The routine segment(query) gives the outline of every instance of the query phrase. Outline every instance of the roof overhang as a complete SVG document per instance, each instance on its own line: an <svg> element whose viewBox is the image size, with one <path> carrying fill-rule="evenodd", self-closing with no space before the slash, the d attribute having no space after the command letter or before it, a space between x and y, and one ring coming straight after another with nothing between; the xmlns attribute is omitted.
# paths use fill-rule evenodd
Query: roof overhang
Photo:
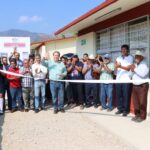
<svg viewBox="0 0 150 150"><path fill-rule="evenodd" d="M43 45L45 44L42 42L37 42L35 43L31 43L31 50L36 50Z"/></svg>
<svg viewBox="0 0 150 150"><path fill-rule="evenodd" d="M65 35L69 34L74 35L78 34L79 31L91 26L98 23L113 17L127 11L143 4L147 2L149 2L149 0L107 0L95 8L78 18L69 24L59 30L54 33L58 36Z"/></svg>
<svg viewBox="0 0 150 150"><path fill-rule="evenodd" d="M60 38L45 40L46 41L35 42L31 43L31 49L35 49L36 50L40 48L41 46L46 45L52 42L64 41L65 40L75 39L77 37L74 36L72 37L68 37Z"/></svg>

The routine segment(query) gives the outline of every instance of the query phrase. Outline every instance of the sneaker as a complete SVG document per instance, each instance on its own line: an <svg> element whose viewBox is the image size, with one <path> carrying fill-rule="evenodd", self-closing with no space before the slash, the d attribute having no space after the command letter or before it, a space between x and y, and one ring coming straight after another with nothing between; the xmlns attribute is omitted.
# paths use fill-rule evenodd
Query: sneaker
<svg viewBox="0 0 150 150"><path fill-rule="evenodd" d="M123 113L123 112L119 110L114 114L118 115Z"/></svg>

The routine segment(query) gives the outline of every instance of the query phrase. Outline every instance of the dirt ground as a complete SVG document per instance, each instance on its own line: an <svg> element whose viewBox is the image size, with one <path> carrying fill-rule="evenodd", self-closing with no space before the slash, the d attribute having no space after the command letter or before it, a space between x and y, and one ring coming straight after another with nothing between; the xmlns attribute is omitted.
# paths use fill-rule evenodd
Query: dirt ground
<svg viewBox="0 0 150 150"><path fill-rule="evenodd" d="M12 114L7 112L4 117L0 116L0 126L1 124L0 133L0 138L1 145L0 149L3 150L121 150L134 150L134 148L123 140L112 134L102 127L84 117L80 112L79 108L75 108L70 110L63 114L64 113L53 114L53 110L42 111L36 115L33 111L27 112L16 112Z"/></svg>

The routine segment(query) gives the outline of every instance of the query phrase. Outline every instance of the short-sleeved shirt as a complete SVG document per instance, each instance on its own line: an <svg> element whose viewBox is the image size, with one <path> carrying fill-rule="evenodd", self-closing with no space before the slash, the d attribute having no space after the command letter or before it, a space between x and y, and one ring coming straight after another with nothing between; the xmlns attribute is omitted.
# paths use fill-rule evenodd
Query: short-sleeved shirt
<svg viewBox="0 0 150 150"><path fill-rule="evenodd" d="M20 69L20 73L25 75L27 77L22 77L21 80L21 84L23 88L29 88L33 87L33 78L30 78L33 76L29 73L23 74L26 72L26 68L22 67ZM30 73L32 71L30 67L29 69ZM29 77L29 78L28 79L28 77Z"/></svg>
<svg viewBox="0 0 150 150"><path fill-rule="evenodd" d="M129 55L127 56L119 56L116 60L117 63L121 63L121 66L127 67L128 66L132 64L133 64L134 59L133 56ZM124 69L119 68L118 67L116 76L117 80L130 80L131 78L129 71L124 70Z"/></svg>
<svg viewBox="0 0 150 150"><path fill-rule="evenodd" d="M74 67L70 73L70 79L74 80L78 80L83 79L83 77L82 72L80 72ZM79 61L79 62L76 63L76 66L84 68L83 67L83 63ZM71 67L71 64L70 65Z"/></svg>
<svg viewBox="0 0 150 150"><path fill-rule="evenodd" d="M100 80L113 80L113 73L109 73L108 71L103 68L102 67L100 74ZM113 71L114 71L115 68L114 63L110 62L112 63L107 64L107 67Z"/></svg>

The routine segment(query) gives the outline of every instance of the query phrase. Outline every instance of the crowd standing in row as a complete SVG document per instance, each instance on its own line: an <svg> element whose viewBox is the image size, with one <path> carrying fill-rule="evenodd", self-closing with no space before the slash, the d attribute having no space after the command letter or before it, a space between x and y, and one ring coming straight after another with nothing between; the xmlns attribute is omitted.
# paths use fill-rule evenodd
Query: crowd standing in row
<svg viewBox="0 0 150 150"><path fill-rule="evenodd" d="M65 113L64 104L64 100L68 99L67 100L67 109L72 108L79 105L82 110L85 107L90 107L93 105L96 109L100 104L102 110L112 111L114 107L114 103L116 100L117 110L116 115L121 114L126 117L130 111L130 104L131 92L133 93L133 97L135 117L132 118L132 120L137 122L141 122L146 119L147 111L147 96L149 84L141 80L149 78L149 69L144 57L143 53L140 51L136 51L135 57L131 56L128 45L122 45L121 50L121 56L117 57L116 61L112 63L110 54L106 54L103 56L98 55L96 58L92 55L88 56L86 53L83 55L83 59L79 59L77 55L72 55L70 56L64 55L60 58L60 54L57 50L53 54L53 60L49 60L46 56L43 58L38 54L34 57L29 57L29 59L25 59L24 61L20 60L19 54L15 49L13 53L9 58L5 57L2 57L1 60L0 70L5 70L11 73L4 74L3 72L0 72L0 114L3 114L5 107L5 95L7 92L8 104L8 108L12 113L18 110L27 112L30 110L34 110L36 114L41 110L46 110L45 104L46 98L46 87L49 83L50 91L52 98L53 106L55 115L59 112ZM135 80L140 80L140 82L130 83L121 83L117 84L109 83L88 83L77 82L77 80L117 80L128 81L132 79ZM62 82L59 80L75 80L75 82ZM12 73L15 73L23 75L22 77L13 75ZM116 93L115 99L114 97L114 93Z"/></svg>

